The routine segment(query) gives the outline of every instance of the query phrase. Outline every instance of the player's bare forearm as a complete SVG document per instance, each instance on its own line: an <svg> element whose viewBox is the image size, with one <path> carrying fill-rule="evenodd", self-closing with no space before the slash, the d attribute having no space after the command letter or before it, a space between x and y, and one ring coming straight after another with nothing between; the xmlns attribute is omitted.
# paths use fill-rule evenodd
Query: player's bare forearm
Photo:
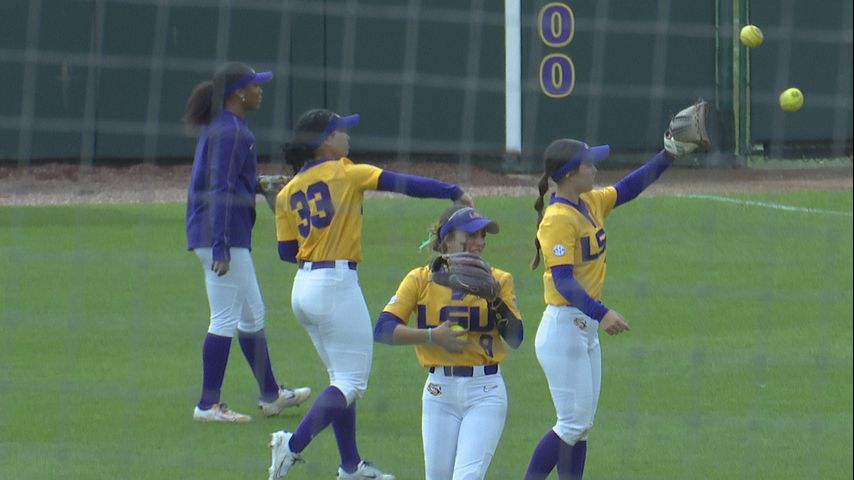
<svg viewBox="0 0 854 480"><path fill-rule="evenodd" d="M424 329L411 328L401 324L394 329L392 337L392 344L397 345L436 344L452 352L459 352L469 342L457 337L461 337L467 334L466 330L455 331L451 329L452 322L445 322L436 327L431 327Z"/></svg>
<svg viewBox="0 0 854 480"><path fill-rule="evenodd" d="M428 343L428 331L425 329L419 329L413 328L400 324L395 327L392 336L392 344L397 345L412 345Z"/></svg>

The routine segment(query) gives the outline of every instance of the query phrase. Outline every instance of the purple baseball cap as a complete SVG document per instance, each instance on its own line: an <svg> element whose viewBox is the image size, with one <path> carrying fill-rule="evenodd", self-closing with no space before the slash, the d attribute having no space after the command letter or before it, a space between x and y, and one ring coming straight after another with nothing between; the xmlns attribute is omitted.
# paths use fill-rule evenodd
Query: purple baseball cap
<svg viewBox="0 0 854 480"><path fill-rule="evenodd" d="M578 144L578 149L572 157L567 160L565 164L552 173L551 177L553 181L558 181L569 172L575 169L583 162L596 163L607 158L610 153L610 145L605 145L595 146L591 147L585 143L572 140L567 140Z"/></svg>
<svg viewBox="0 0 854 480"><path fill-rule="evenodd" d="M316 145L318 146L324 142L326 138L330 136L335 130L348 129L354 127L360 122L360 115L356 113L346 116L342 116L336 113L333 113L329 121L329 122L316 140Z"/></svg>
<svg viewBox="0 0 854 480"><path fill-rule="evenodd" d="M235 91L248 85L251 83L265 83L269 81L273 78L273 74L271 71L261 72L257 72L250 67L247 72L237 80L233 82L225 87L224 95L227 96Z"/></svg>
<svg viewBox="0 0 854 480"><path fill-rule="evenodd" d="M475 209L471 207L466 207L455 212L439 230L439 238L442 239L448 233L456 229L460 229L468 233L474 233L479 231L485 229L487 233L496 234L499 232L499 227L496 222L488 218L484 217Z"/></svg>

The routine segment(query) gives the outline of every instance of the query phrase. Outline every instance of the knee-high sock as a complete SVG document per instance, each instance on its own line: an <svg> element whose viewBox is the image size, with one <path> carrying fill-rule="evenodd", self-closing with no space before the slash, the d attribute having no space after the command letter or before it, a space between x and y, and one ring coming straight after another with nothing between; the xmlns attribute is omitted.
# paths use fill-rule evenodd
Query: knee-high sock
<svg viewBox="0 0 854 480"><path fill-rule="evenodd" d="M545 480L553 469L558 463L561 449L562 441L554 431L549 429L543 436L538 444L535 448L529 464L524 480Z"/></svg>
<svg viewBox="0 0 854 480"><path fill-rule="evenodd" d="M563 442L561 446L557 468L559 480L582 480L586 457L587 441L578 441L573 447Z"/></svg>
<svg viewBox="0 0 854 480"><path fill-rule="evenodd" d="M341 466L345 472L351 473L356 470L361 460L356 441L356 403L355 401L343 411L333 420L332 425L335 434L341 460Z"/></svg>
<svg viewBox="0 0 854 480"><path fill-rule="evenodd" d="M337 388L330 385L320 393L305 416L295 430L293 435L290 440L289 444L291 451L298 453L303 451L316 435L318 434L337 418L347 409L347 403L346 398L342 392Z"/></svg>
<svg viewBox="0 0 854 480"><path fill-rule="evenodd" d="M269 402L275 400L278 396L279 387L272 370L265 333L263 329L253 333L238 331L239 342L243 353L252 370L258 384L260 393L261 400Z"/></svg>
<svg viewBox="0 0 854 480"><path fill-rule="evenodd" d="M202 409L207 409L220 402L220 393L228 360L232 338L208 333L205 338L203 345L203 382L201 396L197 406Z"/></svg>

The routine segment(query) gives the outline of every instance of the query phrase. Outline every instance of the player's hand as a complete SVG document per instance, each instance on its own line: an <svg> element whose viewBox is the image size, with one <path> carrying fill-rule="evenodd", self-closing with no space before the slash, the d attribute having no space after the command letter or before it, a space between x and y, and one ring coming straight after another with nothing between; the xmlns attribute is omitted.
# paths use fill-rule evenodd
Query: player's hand
<svg viewBox="0 0 854 480"><path fill-rule="evenodd" d="M441 346L447 350L454 353L461 352L468 343L468 341L458 337L460 337L469 333L465 330L455 331L450 328L454 323L447 321L441 324L437 327L433 328L432 335L432 342Z"/></svg>
<svg viewBox="0 0 854 480"><path fill-rule="evenodd" d="M464 193L462 195L455 200L455 203L461 204L468 207L474 207L474 203L472 198L468 195L468 194Z"/></svg>
<svg viewBox="0 0 854 480"><path fill-rule="evenodd" d="M621 333L621 332L630 330L629 326L621 314L613 310L609 310L605 315L600 322L600 328L604 329L609 335L615 335Z"/></svg>
<svg viewBox="0 0 854 480"><path fill-rule="evenodd" d="M211 270L215 272L220 277L226 274L229 270L229 260L215 260L212 265Z"/></svg>

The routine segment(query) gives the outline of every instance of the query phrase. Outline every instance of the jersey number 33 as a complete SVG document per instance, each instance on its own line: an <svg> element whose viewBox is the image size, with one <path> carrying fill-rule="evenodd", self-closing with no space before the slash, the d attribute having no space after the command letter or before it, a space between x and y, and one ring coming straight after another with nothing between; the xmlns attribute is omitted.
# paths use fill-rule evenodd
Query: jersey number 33
<svg viewBox="0 0 854 480"><path fill-rule="evenodd" d="M304 238L308 237L312 228L325 228L330 224L334 215L335 211L328 185L323 182L317 182L308 186L305 191L297 191L292 194L289 200L290 208L295 211L300 218L300 221L297 226L299 234Z"/></svg>

